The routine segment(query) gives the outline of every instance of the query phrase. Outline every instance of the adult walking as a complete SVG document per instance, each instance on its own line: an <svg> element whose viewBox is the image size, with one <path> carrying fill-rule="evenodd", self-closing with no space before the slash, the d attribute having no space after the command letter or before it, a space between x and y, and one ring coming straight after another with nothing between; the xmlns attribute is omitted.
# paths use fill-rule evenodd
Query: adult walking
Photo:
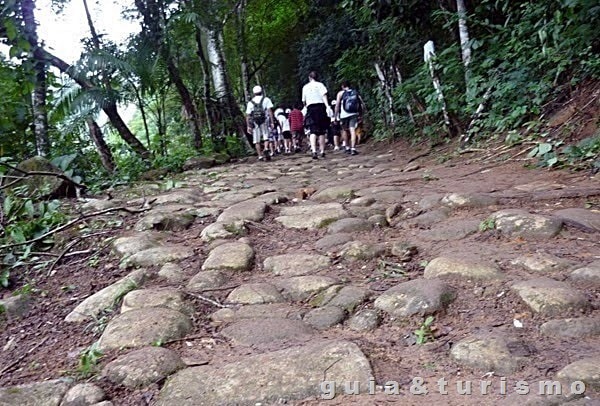
<svg viewBox="0 0 600 406"><path fill-rule="evenodd" d="M269 128L274 128L274 124L273 103L268 97L264 96L262 86L255 86L253 89L253 98L248 102L246 112L246 119L248 128L248 132L252 133L255 146L260 161L265 159L270 161L271 157L268 150L269 138L270 133ZM264 149L266 153L263 156L263 150L261 146L261 142L265 142Z"/></svg>
<svg viewBox="0 0 600 406"><path fill-rule="evenodd" d="M318 159L317 148L317 136L319 139L320 155L323 159L325 156L325 136L330 123L331 110L328 103L327 94L327 90L323 83L319 82L317 73L314 71L309 72L309 82L303 86L302 93L302 99L307 111L306 116L304 121L305 127L309 129L309 135L312 154L313 159Z"/></svg>
<svg viewBox="0 0 600 406"><path fill-rule="evenodd" d="M338 92L335 107L335 116L340 118L341 123L343 140L346 147L346 153L353 155L357 155L356 145L357 141L356 129L358 125L359 117L364 108L363 109L364 104L360 96L356 90L352 88L348 81L343 81L341 85L341 90ZM348 138L348 133L350 133L350 141ZM348 147L348 140L350 144Z"/></svg>

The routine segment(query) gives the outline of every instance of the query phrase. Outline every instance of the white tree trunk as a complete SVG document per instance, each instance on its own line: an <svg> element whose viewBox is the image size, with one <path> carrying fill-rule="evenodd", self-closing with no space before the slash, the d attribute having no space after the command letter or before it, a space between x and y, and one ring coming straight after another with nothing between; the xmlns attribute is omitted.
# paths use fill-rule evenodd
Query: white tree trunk
<svg viewBox="0 0 600 406"><path fill-rule="evenodd" d="M467 97L471 96L470 95L470 73L471 49L468 28L466 20L466 9L465 5L464 0L456 0L459 19L458 21L459 29L459 36L461 45L462 57L463 62L465 71L465 81L467 93Z"/></svg>
<svg viewBox="0 0 600 406"><path fill-rule="evenodd" d="M389 124L394 127L395 123L395 119L393 111L393 99L391 93L389 84L386 78L384 73L378 63L375 63L374 65L378 78L379 78L381 87L388 102L388 106L389 110L388 109L387 115L389 115Z"/></svg>
<svg viewBox="0 0 600 406"><path fill-rule="evenodd" d="M226 95L226 87L225 72L222 61L220 57L218 46L218 34L213 31L206 31L207 39L207 53L208 61L211 67L213 83L217 99L222 100Z"/></svg>
<svg viewBox="0 0 600 406"><path fill-rule="evenodd" d="M406 107L408 115L412 123L415 124L415 120L414 117L410 103L407 102ZM397 66L394 66L394 70L398 81L398 84L402 85L402 77L400 71Z"/></svg>
<svg viewBox="0 0 600 406"><path fill-rule="evenodd" d="M438 97L438 101L441 103L444 120L448 133L450 133L450 121L446 106L445 100L442 89L441 83L436 73L434 68L433 61L435 58L435 52L434 45L433 41L428 41L424 46L424 60L428 64L434 88L436 91Z"/></svg>

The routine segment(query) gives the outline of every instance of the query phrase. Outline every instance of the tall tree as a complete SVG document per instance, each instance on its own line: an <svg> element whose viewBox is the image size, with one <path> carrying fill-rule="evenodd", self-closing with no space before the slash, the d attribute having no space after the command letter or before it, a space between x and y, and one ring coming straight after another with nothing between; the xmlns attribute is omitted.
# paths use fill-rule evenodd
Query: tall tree
<svg viewBox="0 0 600 406"><path fill-rule="evenodd" d="M39 48L38 38L34 11L35 7L34 0L21 0L21 7L25 38L26 38L30 46L30 56L33 62L33 68L35 73L34 90L32 100L34 126L37 154L41 156L47 156L50 151L50 141L48 133L48 124L46 100L46 94L47 90L46 81L46 64L41 55Z"/></svg>
<svg viewBox="0 0 600 406"><path fill-rule="evenodd" d="M155 0L135 0L135 4L138 11L142 17L142 31L141 35L147 43L155 44L157 53L163 60L167 67L170 78L178 92L188 117L193 136L195 148L199 150L202 146L201 120L196 106L193 100L192 95L185 83L176 62L176 57L173 53L170 44L169 34L166 28L168 24L167 19L168 18L167 11L170 2Z"/></svg>
<svg viewBox="0 0 600 406"><path fill-rule="evenodd" d="M458 16L459 37L461 46L461 52L465 73L465 85L467 97L471 97L470 84L470 77L471 47L467 22L467 12L464 0L456 0Z"/></svg>

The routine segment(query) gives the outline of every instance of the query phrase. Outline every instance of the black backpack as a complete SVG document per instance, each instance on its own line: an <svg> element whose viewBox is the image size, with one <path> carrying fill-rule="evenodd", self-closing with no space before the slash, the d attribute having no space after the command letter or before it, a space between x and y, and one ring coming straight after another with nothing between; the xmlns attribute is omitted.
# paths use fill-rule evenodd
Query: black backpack
<svg viewBox="0 0 600 406"><path fill-rule="evenodd" d="M361 107L360 98L358 93L355 89L351 89L345 91L342 97L342 103L344 110L348 113L360 113Z"/></svg>
<svg viewBox="0 0 600 406"><path fill-rule="evenodd" d="M266 113L263 104L265 97L263 95L259 103L255 103L253 99L251 99L251 103L254 105L253 109L251 113L251 118L254 124L257 126L264 124L266 121Z"/></svg>

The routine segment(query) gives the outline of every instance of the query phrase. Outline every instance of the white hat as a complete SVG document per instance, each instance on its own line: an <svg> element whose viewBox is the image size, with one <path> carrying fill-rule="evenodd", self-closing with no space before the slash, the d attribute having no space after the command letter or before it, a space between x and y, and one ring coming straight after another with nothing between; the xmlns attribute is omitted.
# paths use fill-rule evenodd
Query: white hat
<svg viewBox="0 0 600 406"><path fill-rule="evenodd" d="M262 87L257 85L258 86L254 86L253 90L253 94L258 94L262 93Z"/></svg>

